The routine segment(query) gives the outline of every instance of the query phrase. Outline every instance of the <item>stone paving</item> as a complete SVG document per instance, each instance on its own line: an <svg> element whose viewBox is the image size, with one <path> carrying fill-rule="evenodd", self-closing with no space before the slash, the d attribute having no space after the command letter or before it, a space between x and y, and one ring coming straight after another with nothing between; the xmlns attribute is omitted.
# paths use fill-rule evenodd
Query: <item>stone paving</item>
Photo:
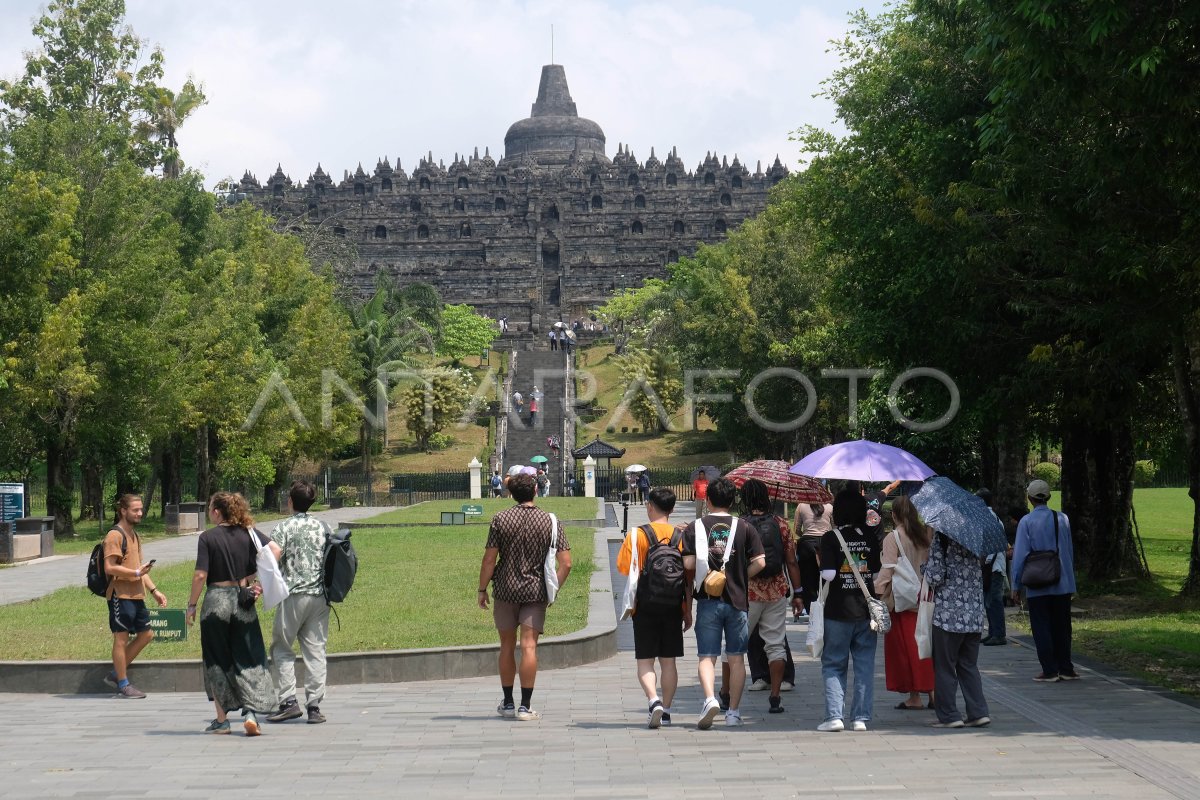
<svg viewBox="0 0 1200 800"><path fill-rule="evenodd" d="M797 689L784 695L785 714L768 715L765 692L744 695L745 728L698 731L694 725L700 702L695 674L694 640L689 632L673 727L652 732L645 727L645 700L637 684L631 652L598 663L540 674L533 704L545 714L541 722L523 723L495 716L499 692L496 678L332 687L322 708L330 722L319 726L291 723L267 727L263 737L209 736L200 732L213 713L202 694L155 694L142 701L119 700L110 695L0 695L5 714L0 755L7 797L205 797L230 790L254 797L458 797L477 796L671 798L833 797L840 798L1200 798L1200 708L1165 693L1140 687L1100 669L1081 667L1082 681L1044 685L1029 680L1039 670L1032 650L1020 643L982 650L981 665L994 722L989 728L939 731L926 727L933 713L894 711L898 696L884 691L882 648L876 665L874 718L867 733L817 733L823 705L818 664L803 654L804 624L788 623L797 665Z"/></svg>

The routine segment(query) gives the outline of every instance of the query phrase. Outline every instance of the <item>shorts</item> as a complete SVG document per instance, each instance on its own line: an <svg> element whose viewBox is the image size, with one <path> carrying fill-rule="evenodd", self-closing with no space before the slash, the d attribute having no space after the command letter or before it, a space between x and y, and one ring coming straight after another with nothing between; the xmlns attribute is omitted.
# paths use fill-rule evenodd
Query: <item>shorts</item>
<svg viewBox="0 0 1200 800"><path fill-rule="evenodd" d="M519 604L494 599L493 606L493 617L497 631L507 631L516 629L520 625L533 629L539 634L543 632L547 607L547 603L529 603Z"/></svg>
<svg viewBox="0 0 1200 800"><path fill-rule="evenodd" d="M746 611L740 611L724 601L716 599L698 599L695 626L698 657L718 658L722 652L722 634L725 642L724 652L733 656L743 655L747 652L749 635Z"/></svg>
<svg viewBox="0 0 1200 800"><path fill-rule="evenodd" d="M145 604L144 600L122 599L114 595L109 598L108 605L108 614L110 631L114 633L138 633L150 629L149 613Z"/></svg>
<svg viewBox="0 0 1200 800"><path fill-rule="evenodd" d="M680 658L684 654L682 609L678 607L655 606L645 605L638 608L633 617L635 659L670 658Z"/></svg>

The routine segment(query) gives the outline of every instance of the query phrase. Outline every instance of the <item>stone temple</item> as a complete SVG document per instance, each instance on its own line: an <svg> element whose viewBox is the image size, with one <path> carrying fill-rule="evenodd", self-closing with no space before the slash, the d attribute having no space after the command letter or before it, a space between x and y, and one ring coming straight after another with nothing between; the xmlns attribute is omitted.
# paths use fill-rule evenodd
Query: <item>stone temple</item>
<svg viewBox="0 0 1200 800"><path fill-rule="evenodd" d="M410 174L384 157L369 174L360 166L337 182L319 166L301 185L279 169L262 185L248 171L233 191L293 226L321 226L328 234L352 240L358 263L350 280L363 293L371 290L380 271L393 275L399 285L420 281L434 285L447 303L466 303L492 318L507 316L513 329L538 328L553 320L576 320L607 300L619 288L640 286L647 277L665 277L667 263L693 253L699 243L714 243L765 207L770 187L788 175L778 157L765 173L760 163L753 173L738 160L710 154L690 172L673 149L662 161L653 152L641 163L629 147L620 145L611 160L606 154L606 135L597 123L579 116L562 65L546 65L530 116L513 123L505 137L505 154L498 163L489 153L457 156L447 168L428 154Z"/></svg>

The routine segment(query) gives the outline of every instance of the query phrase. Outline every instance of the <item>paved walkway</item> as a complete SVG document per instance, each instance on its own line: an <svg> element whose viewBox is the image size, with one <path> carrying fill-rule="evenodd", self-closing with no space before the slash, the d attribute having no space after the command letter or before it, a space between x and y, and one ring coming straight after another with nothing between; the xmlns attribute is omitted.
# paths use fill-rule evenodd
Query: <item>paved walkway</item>
<svg viewBox="0 0 1200 800"><path fill-rule="evenodd" d="M25 798L87 796L206 798L232 790L253 797L551 797L712 798L802 797L925 800L948 798L1200 798L1200 709L1085 666L1079 682L1042 685L1029 680L1039 670L1033 651L1022 645L984 649L981 659L994 724L990 728L940 731L926 727L933 713L894 711L898 698L884 689L882 647L877 661L875 714L867 733L817 734L823 706L819 665L803 655L804 625L787 624L797 662L797 690L784 695L785 714L768 715L766 693L746 693L742 706L746 727L699 732L693 725L699 708L693 637L687 634L673 729L645 729L645 701L637 685L632 653L623 653L602 663L539 674L534 704L545 716L536 724L500 719L493 713L500 694L495 678L332 688L323 706L328 724L269 726L260 739L200 734L213 711L201 694L157 694L138 702L103 696L0 695L7 731L0 752L7 796Z"/></svg>
<svg viewBox="0 0 1200 800"><path fill-rule="evenodd" d="M22 563L0 571L0 605L31 600L68 586L84 586L89 553L67 556L59 556ZM143 551L146 559L156 559L161 566L195 559L198 533L154 540L144 544ZM313 515L336 527L339 523L376 516L393 508L352 507L320 512ZM255 524L257 528L269 533L282 520L276 519Z"/></svg>

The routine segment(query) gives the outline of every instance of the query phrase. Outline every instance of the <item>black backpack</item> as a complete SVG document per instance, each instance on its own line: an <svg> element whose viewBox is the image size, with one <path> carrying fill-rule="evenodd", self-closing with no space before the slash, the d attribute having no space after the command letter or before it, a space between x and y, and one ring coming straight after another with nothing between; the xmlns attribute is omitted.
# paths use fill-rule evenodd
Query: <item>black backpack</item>
<svg viewBox="0 0 1200 800"><path fill-rule="evenodd" d="M87 586L92 593L101 597L106 597L110 581L106 572L104 552L104 541L107 537L107 533L104 538L94 547L89 558L86 579ZM125 533L121 530L122 538L121 554L123 559L127 551L127 538Z"/></svg>
<svg viewBox="0 0 1200 800"><path fill-rule="evenodd" d="M353 586L358 564L357 555L350 541L351 533L350 529L339 529L328 536L324 552L323 561L325 597L328 603L343 602Z"/></svg>
<svg viewBox="0 0 1200 800"><path fill-rule="evenodd" d="M757 530L765 552L765 567L754 577L759 578L768 578L780 575L783 571L784 555L784 546L782 531L773 514L765 515L751 515L745 518Z"/></svg>
<svg viewBox="0 0 1200 800"><path fill-rule="evenodd" d="M637 602L639 607L643 604L658 606L680 607L684 599L685 579L682 554L680 550L681 532L677 528L668 543L662 543L648 524L638 528L647 541L647 553L637 585Z"/></svg>

